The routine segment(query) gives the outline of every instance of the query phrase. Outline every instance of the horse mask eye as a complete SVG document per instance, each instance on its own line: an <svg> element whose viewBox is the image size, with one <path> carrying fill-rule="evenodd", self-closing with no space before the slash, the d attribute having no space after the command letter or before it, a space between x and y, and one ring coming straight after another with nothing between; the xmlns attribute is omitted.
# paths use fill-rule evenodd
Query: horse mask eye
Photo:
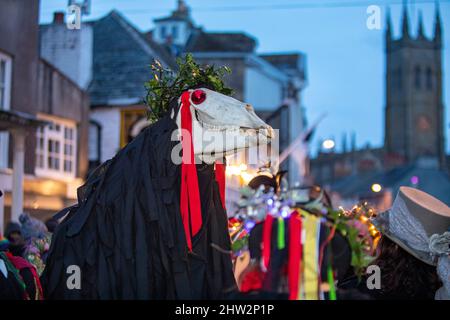
<svg viewBox="0 0 450 320"><path fill-rule="evenodd" d="M203 103L206 99L206 93L202 90L198 89L200 90L196 90L192 93L191 98L192 103L193 103L196 105Z"/></svg>

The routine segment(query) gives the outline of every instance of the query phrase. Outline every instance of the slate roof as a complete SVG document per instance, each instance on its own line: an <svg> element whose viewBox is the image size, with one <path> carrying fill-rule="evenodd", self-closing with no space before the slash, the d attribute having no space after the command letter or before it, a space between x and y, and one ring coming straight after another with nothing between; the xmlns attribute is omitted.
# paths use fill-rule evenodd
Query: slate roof
<svg viewBox="0 0 450 320"><path fill-rule="evenodd" d="M119 104L137 103L139 103L145 95L144 83L150 78L150 65L154 58L172 69L176 68L175 61L165 49L146 37L133 26L117 11L113 11L104 17L94 22L93 77L89 90L91 106Z"/></svg>
<svg viewBox="0 0 450 320"><path fill-rule="evenodd" d="M385 188L390 188L395 196L400 186L413 186L410 179L414 176L418 177L419 181L416 187L421 190L426 192L436 197L448 205L450 205L450 176L445 172L435 168L426 168L415 165L410 165L392 169L384 172L383 171L373 172L345 177L330 185L330 189L337 192L343 197L362 196L370 194L372 184L378 183Z"/></svg>
<svg viewBox="0 0 450 320"><path fill-rule="evenodd" d="M192 35L186 46L185 51L190 52L238 52L251 53L256 49L257 42L254 38L244 33L236 32L219 33L213 32L205 32L198 28Z"/></svg>

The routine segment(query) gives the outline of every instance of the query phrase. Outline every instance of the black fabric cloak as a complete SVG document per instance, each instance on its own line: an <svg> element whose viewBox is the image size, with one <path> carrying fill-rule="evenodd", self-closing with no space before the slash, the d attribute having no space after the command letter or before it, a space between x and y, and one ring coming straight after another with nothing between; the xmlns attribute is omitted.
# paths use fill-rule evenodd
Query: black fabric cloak
<svg viewBox="0 0 450 320"><path fill-rule="evenodd" d="M226 212L222 207L218 186L215 180L214 166L203 164L197 165L203 220L202 230L193 238L193 252L188 252L179 208L180 190L180 165L175 165L171 159L172 149L179 141L171 141L172 132L177 128L176 123L168 116L147 128L113 158L96 169L78 191L78 204L62 213L67 215L54 233L46 267L41 278L46 299L223 299L235 293L237 289L233 274ZM69 289L66 283L70 274L66 270L72 264L81 268L81 289Z"/></svg>

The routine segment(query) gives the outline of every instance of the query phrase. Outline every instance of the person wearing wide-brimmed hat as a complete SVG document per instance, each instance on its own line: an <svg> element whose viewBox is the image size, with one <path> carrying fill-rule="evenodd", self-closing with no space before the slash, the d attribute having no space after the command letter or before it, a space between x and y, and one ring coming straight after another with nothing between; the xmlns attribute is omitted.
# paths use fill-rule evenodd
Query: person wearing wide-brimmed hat
<svg viewBox="0 0 450 320"><path fill-rule="evenodd" d="M395 199L391 209L372 218L372 222L383 235L379 246L379 254L372 264L380 267L381 288L369 290L364 280L355 286L363 293L375 299L450 299L450 209L446 204L426 193L410 187L401 187ZM343 284L343 289L352 289L348 282Z"/></svg>

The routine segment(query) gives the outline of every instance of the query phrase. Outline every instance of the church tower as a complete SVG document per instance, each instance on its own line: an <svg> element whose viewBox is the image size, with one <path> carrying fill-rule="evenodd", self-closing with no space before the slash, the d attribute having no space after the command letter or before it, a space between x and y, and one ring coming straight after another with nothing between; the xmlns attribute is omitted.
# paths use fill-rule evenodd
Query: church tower
<svg viewBox="0 0 450 320"><path fill-rule="evenodd" d="M406 4L403 8L401 27L402 35L394 40L392 29L390 14L387 14L385 37L386 62L385 131L385 149L388 154L402 158L405 164L425 159L430 163L435 163L438 167L443 167L445 159L444 139L444 108L442 90L442 39L441 20L438 6L436 6L433 36L429 39L424 32L421 12L419 17L417 36L410 35L410 24Z"/></svg>

